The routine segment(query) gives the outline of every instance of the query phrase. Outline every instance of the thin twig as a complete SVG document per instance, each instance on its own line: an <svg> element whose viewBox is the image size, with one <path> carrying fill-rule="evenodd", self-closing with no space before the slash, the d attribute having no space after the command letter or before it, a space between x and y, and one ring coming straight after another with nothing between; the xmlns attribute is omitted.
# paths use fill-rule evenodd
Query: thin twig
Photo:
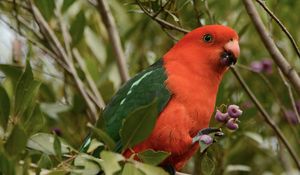
<svg viewBox="0 0 300 175"><path fill-rule="evenodd" d="M274 121L269 115L250 89L238 71L233 67L231 67L231 71L232 71L239 82L242 86L245 91L248 95L259 111L262 115L261 115L269 126L270 126L277 136L282 142L286 148L299 169L300 169L300 161L298 157L297 158L297 154L290 144Z"/></svg>
<svg viewBox="0 0 300 175"><path fill-rule="evenodd" d="M170 2L174 0L168 0L164 5L160 7L160 9L152 16L155 18L159 15Z"/></svg>
<svg viewBox="0 0 300 175"><path fill-rule="evenodd" d="M69 68L69 72L68 72L72 77L78 89L85 101L91 114L92 115L88 115L88 119L94 124L98 117L97 111L94 105L94 104L89 97L86 91L83 83L80 79L76 70L72 62L72 59L68 57L61 44L56 36L54 32L50 27L35 5L32 0L29 0L31 11L36 22L45 38L49 40L49 42L58 55L62 60L68 67Z"/></svg>
<svg viewBox="0 0 300 175"><path fill-rule="evenodd" d="M123 83L129 80L129 76L128 69L126 63L126 59L124 51L123 51L119 35L114 19L112 15L108 4L106 0L98 0L97 9L107 30L111 43L112 43L112 47L116 56L117 63L119 72L121 77L122 83Z"/></svg>
<svg viewBox="0 0 300 175"><path fill-rule="evenodd" d="M298 121L300 124L300 118L299 113L297 109L296 103L293 95L292 89L290 85L284 76L281 70L278 70L281 78L283 81L288 90L289 96L292 104L293 110L296 115Z"/></svg>
<svg viewBox="0 0 300 175"><path fill-rule="evenodd" d="M152 19L161 25L163 25L165 28L172 29L176 30L185 34L189 32L189 30L187 30L172 24L168 22L157 17L155 17L146 9L144 7L139 0L136 0L137 3L144 13Z"/></svg>
<svg viewBox="0 0 300 175"><path fill-rule="evenodd" d="M298 94L300 94L300 78L296 70L292 67L279 50L273 40L269 35L254 5L252 0L243 0L244 4L249 15L265 46L269 52L271 56L275 62L279 67L283 73L295 88Z"/></svg>
<svg viewBox="0 0 300 175"><path fill-rule="evenodd" d="M0 2L8 3L17 5L18 6L27 11L30 11L30 8L18 2L11 1L7 0L1 0Z"/></svg>
<svg viewBox="0 0 300 175"><path fill-rule="evenodd" d="M278 25L279 25L282 30L287 36L292 44L294 49L300 59L300 51L298 46L295 40L284 25L276 16L265 4L265 3L260 0L256 0L263 8L271 17L271 18L275 20Z"/></svg>
<svg viewBox="0 0 300 175"><path fill-rule="evenodd" d="M80 68L84 73L85 76L87 80L87 83L91 89L95 97L95 102L100 109L102 109L106 106L105 105L103 98L99 92L96 84L92 78L89 72L86 67L84 60L81 56L78 50L74 48L72 51L73 51L73 53L74 57L78 64Z"/></svg>

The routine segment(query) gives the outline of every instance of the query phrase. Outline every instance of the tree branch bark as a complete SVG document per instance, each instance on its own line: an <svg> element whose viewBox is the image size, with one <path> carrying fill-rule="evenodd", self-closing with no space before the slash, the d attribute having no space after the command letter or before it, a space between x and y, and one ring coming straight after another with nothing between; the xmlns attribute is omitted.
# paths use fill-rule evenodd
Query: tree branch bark
<svg viewBox="0 0 300 175"><path fill-rule="evenodd" d="M97 0L98 4L97 5L97 9L107 30L115 55L116 53L116 58L118 67L122 82L123 83L129 80L129 75L126 63L126 58L124 52L122 48L121 42L119 36L118 30L117 30L115 22L110 10L109 6L106 0Z"/></svg>
<svg viewBox="0 0 300 175"><path fill-rule="evenodd" d="M300 94L300 79L298 74L296 70L292 67L279 50L273 40L269 35L260 17L252 0L243 0L244 4L249 15L253 23L265 46L273 59L279 67L283 73L295 88L298 94Z"/></svg>

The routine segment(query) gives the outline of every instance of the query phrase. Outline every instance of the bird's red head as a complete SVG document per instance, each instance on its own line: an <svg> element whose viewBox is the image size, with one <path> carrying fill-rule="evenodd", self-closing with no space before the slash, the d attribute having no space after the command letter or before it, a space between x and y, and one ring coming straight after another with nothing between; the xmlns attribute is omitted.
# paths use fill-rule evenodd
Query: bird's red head
<svg viewBox="0 0 300 175"><path fill-rule="evenodd" d="M232 29L228 27L221 25L209 25L200 27L192 31L183 37L163 58L168 61L175 60L180 60L186 64L190 64L191 69L196 68L208 68L214 70L218 70L218 72L224 72L227 68L229 66L236 63L240 51L238 42L239 38L236 32Z"/></svg>

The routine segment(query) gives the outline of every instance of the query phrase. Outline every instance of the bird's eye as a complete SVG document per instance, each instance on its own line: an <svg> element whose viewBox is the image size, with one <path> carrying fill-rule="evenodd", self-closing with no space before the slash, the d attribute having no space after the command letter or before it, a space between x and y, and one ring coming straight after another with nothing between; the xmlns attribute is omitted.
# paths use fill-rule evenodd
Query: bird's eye
<svg viewBox="0 0 300 175"><path fill-rule="evenodd" d="M205 34L203 37L203 41L208 43L211 42L212 42L213 38L211 34Z"/></svg>

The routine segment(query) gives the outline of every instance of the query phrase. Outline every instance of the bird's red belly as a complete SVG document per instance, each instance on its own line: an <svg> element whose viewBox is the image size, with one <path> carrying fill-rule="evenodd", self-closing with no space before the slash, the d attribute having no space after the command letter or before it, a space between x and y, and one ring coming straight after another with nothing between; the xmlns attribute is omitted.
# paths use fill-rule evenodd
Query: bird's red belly
<svg viewBox="0 0 300 175"><path fill-rule="evenodd" d="M198 131L204 128L208 127L208 122L197 122L193 119L196 117L192 117L184 106L176 100L172 99L164 110L159 116L154 129L150 137L141 143L135 146L132 150L128 150L124 152L125 157L130 157L133 153L137 153L143 151L147 149L159 150L169 152L172 154L163 162L163 164L170 165L174 166L177 170L181 168L194 153L199 147L198 143L192 145L192 138L196 135ZM204 119L207 116L203 116Z"/></svg>

